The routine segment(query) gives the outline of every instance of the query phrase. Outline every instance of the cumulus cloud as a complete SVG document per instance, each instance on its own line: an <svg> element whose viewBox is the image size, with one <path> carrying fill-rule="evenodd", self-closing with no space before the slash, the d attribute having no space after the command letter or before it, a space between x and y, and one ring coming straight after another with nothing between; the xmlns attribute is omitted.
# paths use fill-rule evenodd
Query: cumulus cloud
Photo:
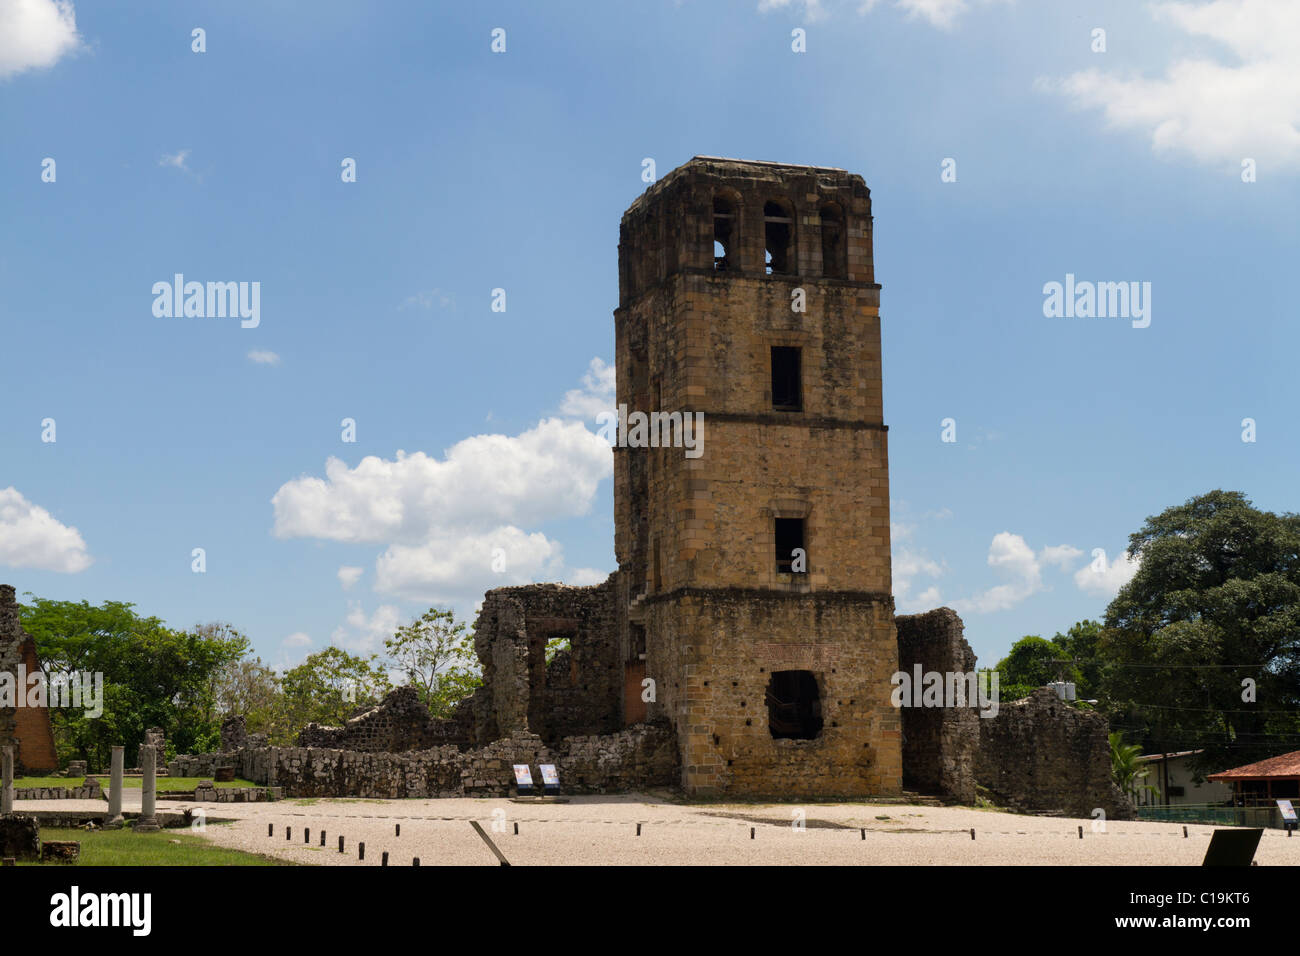
<svg viewBox="0 0 1300 956"><path fill-rule="evenodd" d="M1130 581L1140 566L1140 559L1132 557L1128 551L1124 551L1116 561L1108 561L1103 553L1099 555L1089 564L1079 569L1074 575L1075 584L1082 591L1090 595L1107 598L1113 598L1123 586Z"/></svg>
<svg viewBox="0 0 1300 956"><path fill-rule="evenodd" d="M616 366L606 364L600 357L593 357L582 380L582 388L567 391L561 406L561 412L566 415L594 421L597 414L607 411L614 411L616 404Z"/></svg>
<svg viewBox="0 0 1300 956"><path fill-rule="evenodd" d="M273 365L279 365L281 361L280 357L277 353L267 350L252 350L247 355L248 359L256 364Z"/></svg>
<svg viewBox="0 0 1300 956"><path fill-rule="evenodd" d="M384 546L374 565L374 590L412 601L472 606L491 588L549 579L581 584L602 582L608 574L588 567L566 574L562 545L530 527L546 521L589 514L601 481L612 474L612 452L607 441L573 418L548 418L518 435L482 434L461 440L439 457L398 450L394 458L365 457L353 468L335 457L326 460L324 477L304 476L285 482L272 497L275 536L282 538L313 538L353 543L378 543ZM567 415L581 415L613 405L613 368L594 358L580 388L569 392L562 404ZM364 571L345 564L336 572L344 590L356 585ZM345 634L365 632L356 621L343 628Z"/></svg>
<svg viewBox="0 0 1300 956"><path fill-rule="evenodd" d="M187 162L188 157L192 151L188 149L183 149L174 154L164 154L158 161L159 166L174 168L188 172L190 171Z"/></svg>
<svg viewBox="0 0 1300 956"><path fill-rule="evenodd" d="M1292 0L1212 0L1208 4L1173 0L1152 5L1153 15L1187 34L1212 40L1217 50L1217 56L1189 56L1169 63L1160 76L1120 75L1091 68L1058 80L1040 80L1041 88L1067 96L1079 108L1098 109L1112 128L1145 132L1156 154L1184 154L1206 164L1238 166L1246 158L1281 167L1300 168L1300 72L1295 67L1295 49L1300 43L1300 4Z"/></svg>
<svg viewBox="0 0 1300 956"><path fill-rule="evenodd" d="M303 477L286 482L272 498L275 517L274 532L280 538L307 537L356 542L423 542L448 529L466 529L537 523L555 518L588 514L599 482L612 474L612 453L608 443L578 422L548 419L518 436L477 435L452 445L443 459L398 451L395 460L366 456L354 469L332 456L325 464L325 478Z"/></svg>
<svg viewBox="0 0 1300 956"><path fill-rule="evenodd" d="M527 533L513 526L502 526L484 533L448 534L438 533L419 545L391 545L379 558L376 565L376 590L415 600L443 603L457 603L479 598L485 591L495 587L529 583L540 578L557 578L563 573L562 548L539 532Z"/></svg>
<svg viewBox="0 0 1300 956"><path fill-rule="evenodd" d="M303 632L296 632L289 635L283 639L282 645L287 648L292 648L305 647L311 645L312 641L309 635Z"/></svg>
<svg viewBox="0 0 1300 956"><path fill-rule="evenodd" d="M66 55L76 51L81 45L81 39L77 31L73 4L67 0L4 0L0 5L0 79L11 77L27 70L50 67Z"/></svg>
<svg viewBox="0 0 1300 956"><path fill-rule="evenodd" d="M32 503L12 486L0 490L0 564L18 568L28 568L66 573L75 573L85 570L92 562L83 539L76 528L67 526L57 520L46 510Z"/></svg>
<svg viewBox="0 0 1300 956"><path fill-rule="evenodd" d="M1063 570L1067 570L1083 552L1077 548L1065 544L1056 546L1050 546L1043 549L1040 555L1042 563L1046 565L1053 565Z"/></svg>

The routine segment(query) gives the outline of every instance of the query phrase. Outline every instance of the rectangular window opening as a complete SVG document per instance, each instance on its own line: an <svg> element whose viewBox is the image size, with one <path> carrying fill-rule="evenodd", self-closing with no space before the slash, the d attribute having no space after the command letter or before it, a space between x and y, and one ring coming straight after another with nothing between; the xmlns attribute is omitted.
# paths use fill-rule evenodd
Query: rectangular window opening
<svg viewBox="0 0 1300 956"><path fill-rule="evenodd" d="M801 376L801 351L800 347L774 346L771 349L771 372L772 402L774 409L785 411L802 411Z"/></svg>
<svg viewBox="0 0 1300 956"><path fill-rule="evenodd" d="M805 518L775 518L775 546L777 570L783 573L805 573L807 568L805 537ZM796 558L800 559L796 568ZM796 555L797 550L802 554Z"/></svg>

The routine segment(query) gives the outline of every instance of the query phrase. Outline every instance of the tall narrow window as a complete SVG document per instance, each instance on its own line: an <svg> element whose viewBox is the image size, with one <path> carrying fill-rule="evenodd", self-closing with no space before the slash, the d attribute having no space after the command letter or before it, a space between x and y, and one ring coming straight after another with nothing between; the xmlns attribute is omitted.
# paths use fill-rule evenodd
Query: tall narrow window
<svg viewBox="0 0 1300 956"><path fill-rule="evenodd" d="M802 411L801 376L801 349L797 347L775 346L771 348L771 375L772 401L774 409L784 411Z"/></svg>
<svg viewBox="0 0 1300 956"><path fill-rule="evenodd" d="M839 206L833 203L827 203L821 207L820 213L823 266L823 276L842 279L846 274L844 218Z"/></svg>
<svg viewBox="0 0 1300 956"><path fill-rule="evenodd" d="M801 573L806 571L805 518L774 518L775 555L777 570L783 573ZM802 558L796 566L796 558Z"/></svg>
<svg viewBox="0 0 1300 956"><path fill-rule="evenodd" d="M735 218L734 207L730 201L723 197L715 197L713 205L714 239L714 270L718 272L726 271L734 267L732 251L734 245L733 236L735 229Z"/></svg>
<svg viewBox="0 0 1300 956"><path fill-rule="evenodd" d="M764 205L764 217L766 260L766 274L791 274L794 270L794 220L790 211L779 202L769 201Z"/></svg>

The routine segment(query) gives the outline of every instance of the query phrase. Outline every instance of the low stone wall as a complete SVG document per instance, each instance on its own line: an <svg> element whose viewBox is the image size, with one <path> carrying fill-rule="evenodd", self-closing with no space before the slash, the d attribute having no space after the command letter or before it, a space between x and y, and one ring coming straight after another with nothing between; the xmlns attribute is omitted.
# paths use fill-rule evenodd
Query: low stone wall
<svg viewBox="0 0 1300 956"><path fill-rule="evenodd" d="M102 799L104 795L100 782L94 778L87 778L81 787L52 787L14 788L15 800L38 800L93 799Z"/></svg>
<svg viewBox="0 0 1300 956"><path fill-rule="evenodd" d="M273 801L280 798L281 794L277 788L257 787L199 787L192 791L160 791L157 799L176 800L190 800L207 803L236 803Z"/></svg>
<svg viewBox="0 0 1300 956"><path fill-rule="evenodd" d="M976 779L1010 808L1022 813L1052 814L1088 818L1100 807L1109 819L1136 819L1135 806L1112 782L1107 719L1097 712L1073 707L1060 700L1053 688L1043 687L1021 700L1001 704L997 716L979 720L980 742L976 766Z"/></svg>
<svg viewBox="0 0 1300 956"><path fill-rule="evenodd" d="M398 752L420 750L449 745L468 746L472 735L472 710L464 701L458 706L455 718L447 720L433 718L414 687L403 686L388 693L379 704L350 719L341 727L309 723L298 735L297 746L308 748L327 748L369 752Z"/></svg>
<svg viewBox="0 0 1300 956"><path fill-rule="evenodd" d="M519 733L475 750L463 751L452 745L405 753L377 753L325 748L244 748L235 754L239 776L280 790L286 797L354 797L392 799L410 797L505 796L514 791L513 763L525 763L533 767L539 788L538 764L555 763L565 793L606 793L675 786L679 772L676 739L666 723L639 724L609 735L567 737L552 749L536 734Z"/></svg>
<svg viewBox="0 0 1300 956"><path fill-rule="evenodd" d="M167 764L167 777L188 777L213 778L219 769L237 769L238 759L234 753L207 753L195 755L178 755ZM164 789L166 781L165 777L159 777L159 788Z"/></svg>

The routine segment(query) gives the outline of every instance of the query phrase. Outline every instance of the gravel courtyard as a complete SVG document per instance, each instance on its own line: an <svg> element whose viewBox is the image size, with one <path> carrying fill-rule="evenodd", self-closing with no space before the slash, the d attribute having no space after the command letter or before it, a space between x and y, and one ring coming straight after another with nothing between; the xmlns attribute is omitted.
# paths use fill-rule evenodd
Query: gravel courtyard
<svg viewBox="0 0 1300 956"><path fill-rule="evenodd" d="M217 844L312 865L379 866L385 850L391 866L409 866L417 856L423 865L497 865L497 860L469 823L477 820L513 865L788 865L903 864L926 865L1200 865L1214 827L1190 824L1185 838L1181 824L1108 822L1104 833L1093 832L1091 820L1035 817L966 808L854 803L797 805L804 812L804 829L792 827L796 804L686 804L636 794L570 798L570 803L520 804L509 799L289 800L272 803L203 805L210 817L235 821L209 825L205 835ZM1300 839L1266 829L1255 858L1261 866L1300 865ZM160 811L199 806L192 802L162 801ZM59 808L78 809L82 801L59 801ZM17 809L37 810L36 801L21 801ZM358 861L358 842L365 842L365 861ZM345 837L345 853L338 853L338 836ZM310 828L310 843L304 845L303 828ZM326 831L326 847L320 848L320 830ZM54 801L40 801L44 808L55 809Z"/></svg>

